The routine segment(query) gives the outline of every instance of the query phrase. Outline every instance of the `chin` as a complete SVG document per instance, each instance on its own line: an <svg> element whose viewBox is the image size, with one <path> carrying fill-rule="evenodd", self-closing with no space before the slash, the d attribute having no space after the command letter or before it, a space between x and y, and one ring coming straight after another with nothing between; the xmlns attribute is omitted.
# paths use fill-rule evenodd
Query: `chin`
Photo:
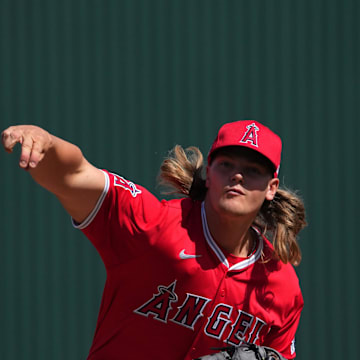
<svg viewBox="0 0 360 360"><path fill-rule="evenodd" d="M226 202L224 203L220 203L219 205L219 209L221 214L229 216L236 217L247 215L250 213L244 209L244 207L237 204L230 204Z"/></svg>
<svg viewBox="0 0 360 360"><path fill-rule="evenodd" d="M220 213L225 216L232 217L256 216L257 212L258 214L259 209L252 207L246 206L246 204L240 203L236 201L232 201L228 199L219 202L219 204L218 208Z"/></svg>

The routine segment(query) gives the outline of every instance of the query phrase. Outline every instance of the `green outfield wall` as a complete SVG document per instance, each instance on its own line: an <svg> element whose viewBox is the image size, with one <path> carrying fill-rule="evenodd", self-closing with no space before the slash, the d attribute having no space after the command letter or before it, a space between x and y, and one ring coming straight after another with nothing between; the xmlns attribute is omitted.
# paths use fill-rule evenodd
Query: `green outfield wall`
<svg viewBox="0 0 360 360"><path fill-rule="evenodd" d="M284 139L284 151L280 175L281 183L293 189L298 189L306 204L309 225L299 237L304 259L297 269L304 295L305 305L297 337L298 360L336 360L352 358L360 334L358 301L360 286L358 265L359 243L357 231L358 207L360 84L360 2L352 0L93 0L0 0L0 128L21 123L36 124L79 145L90 162L124 176L161 196L156 179L161 160L175 144L198 145L205 155L219 126L225 122L241 119L255 119L273 128ZM12 156L0 152L1 221L0 264L0 360L72 360L85 359L92 341L105 278L105 269L96 251L85 237L72 227L70 219L54 197L38 186L17 164L19 154L17 149Z"/></svg>

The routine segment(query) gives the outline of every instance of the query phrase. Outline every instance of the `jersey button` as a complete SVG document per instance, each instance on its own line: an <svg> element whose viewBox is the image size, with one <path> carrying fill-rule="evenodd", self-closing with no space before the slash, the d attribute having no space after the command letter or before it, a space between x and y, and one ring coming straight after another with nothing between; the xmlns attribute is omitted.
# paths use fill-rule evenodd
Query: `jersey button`
<svg viewBox="0 0 360 360"><path fill-rule="evenodd" d="M220 292L220 296L223 297L225 297L225 291L223 288Z"/></svg>

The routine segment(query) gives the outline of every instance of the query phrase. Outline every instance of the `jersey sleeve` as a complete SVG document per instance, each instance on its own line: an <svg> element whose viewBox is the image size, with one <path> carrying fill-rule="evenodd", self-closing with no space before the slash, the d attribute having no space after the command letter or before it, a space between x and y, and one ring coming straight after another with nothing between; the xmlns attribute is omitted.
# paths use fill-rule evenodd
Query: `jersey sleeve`
<svg viewBox="0 0 360 360"><path fill-rule="evenodd" d="M80 229L91 241L101 256L106 267L114 266L130 260L133 256L138 255L145 251L150 244L150 239L154 238L151 233L156 232L160 225L165 220L167 208L164 201L160 202L156 197L143 187L132 182L116 174L111 173L107 171L103 171L105 178L105 184L104 189L94 209L84 221L79 224L73 223L74 227Z"/></svg>
<svg viewBox="0 0 360 360"><path fill-rule="evenodd" d="M296 357L295 342L295 336L299 323L301 313L304 304L302 295L299 289L299 293L293 297L293 302L289 306L288 310L284 315L283 324L280 328L276 326L272 327L265 340L265 345L273 348L280 352L286 359L293 359Z"/></svg>

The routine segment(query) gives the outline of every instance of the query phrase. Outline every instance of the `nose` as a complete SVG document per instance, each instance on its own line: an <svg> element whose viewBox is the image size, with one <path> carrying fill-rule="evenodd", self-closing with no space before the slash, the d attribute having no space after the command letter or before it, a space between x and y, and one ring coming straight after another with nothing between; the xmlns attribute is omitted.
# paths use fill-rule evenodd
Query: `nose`
<svg viewBox="0 0 360 360"><path fill-rule="evenodd" d="M243 181L243 177L242 172L238 171L234 173L231 177L231 181L235 182L236 183L242 183Z"/></svg>

